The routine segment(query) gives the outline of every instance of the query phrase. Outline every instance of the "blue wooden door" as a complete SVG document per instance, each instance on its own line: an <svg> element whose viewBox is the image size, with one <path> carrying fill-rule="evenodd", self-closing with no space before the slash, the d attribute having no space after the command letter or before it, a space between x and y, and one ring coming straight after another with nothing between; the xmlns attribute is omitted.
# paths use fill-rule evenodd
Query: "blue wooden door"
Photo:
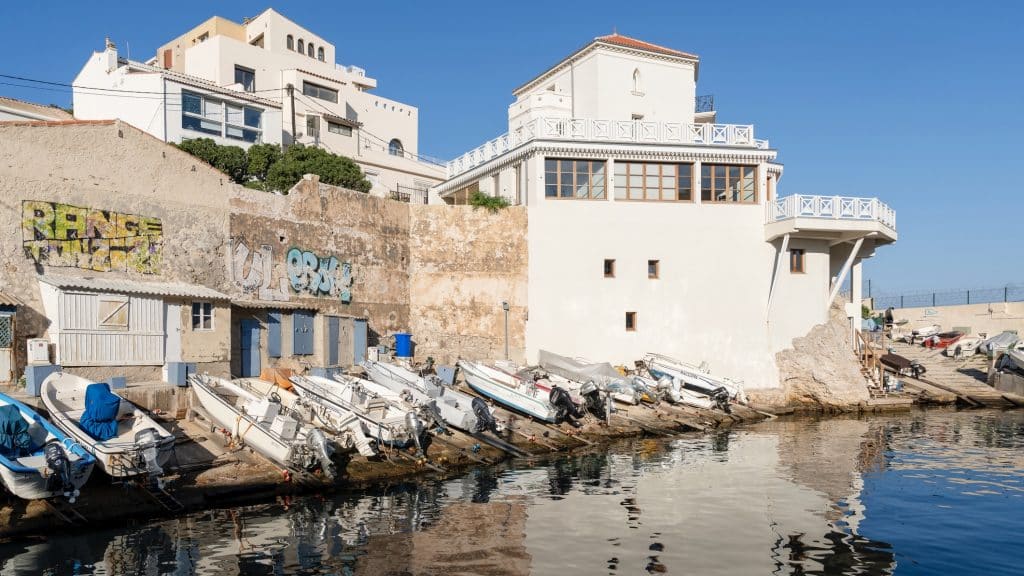
<svg viewBox="0 0 1024 576"><path fill-rule="evenodd" d="M367 341L367 320L363 319L354 319L353 339L354 353L353 358L356 365L360 364L366 359Z"/></svg>
<svg viewBox="0 0 1024 576"><path fill-rule="evenodd" d="M327 358L327 366L337 366L339 363L339 349L340 327L340 318L335 316L327 317L328 323Z"/></svg>
<svg viewBox="0 0 1024 576"><path fill-rule="evenodd" d="M260 355L260 324L258 320L248 319L243 319L240 324L241 334L241 354L240 377L258 377L260 373L261 362Z"/></svg>

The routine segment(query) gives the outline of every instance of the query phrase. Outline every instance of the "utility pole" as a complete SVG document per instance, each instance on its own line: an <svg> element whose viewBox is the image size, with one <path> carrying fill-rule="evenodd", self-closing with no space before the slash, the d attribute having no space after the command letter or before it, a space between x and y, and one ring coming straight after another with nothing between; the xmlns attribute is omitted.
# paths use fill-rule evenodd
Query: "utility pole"
<svg viewBox="0 0 1024 576"><path fill-rule="evenodd" d="M287 91L290 99L291 131L291 143L288 145L294 144L296 139L296 115L295 108L294 85L290 83L287 86Z"/></svg>

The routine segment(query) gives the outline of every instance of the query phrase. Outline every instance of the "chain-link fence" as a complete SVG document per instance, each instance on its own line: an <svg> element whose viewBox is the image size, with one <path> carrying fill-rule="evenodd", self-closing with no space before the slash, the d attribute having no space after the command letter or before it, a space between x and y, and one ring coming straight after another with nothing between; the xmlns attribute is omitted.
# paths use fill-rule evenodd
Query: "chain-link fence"
<svg viewBox="0 0 1024 576"><path fill-rule="evenodd" d="M883 294L871 295L875 309L927 307L1024 301L1024 285L1015 284L996 288L962 289L958 290L910 292L901 294Z"/></svg>

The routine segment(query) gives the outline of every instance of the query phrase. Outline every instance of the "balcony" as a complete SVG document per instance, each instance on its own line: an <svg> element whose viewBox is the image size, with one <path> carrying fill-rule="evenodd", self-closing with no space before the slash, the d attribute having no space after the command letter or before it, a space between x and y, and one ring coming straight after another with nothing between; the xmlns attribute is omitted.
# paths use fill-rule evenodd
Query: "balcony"
<svg viewBox="0 0 1024 576"><path fill-rule="evenodd" d="M835 241L844 241L867 236L875 237L877 243L891 243L897 239L895 210L876 198L833 196L792 195L770 201L767 206L766 239L770 241L788 234L802 238L823 239Z"/></svg>
<svg viewBox="0 0 1024 576"><path fill-rule="evenodd" d="M529 121L513 131L502 135L446 163L447 178L452 178L533 140L543 140L670 145L726 146L759 149L769 149L769 141L754 139L754 125L712 124L708 123L696 124L653 122L638 120L608 120L540 117Z"/></svg>

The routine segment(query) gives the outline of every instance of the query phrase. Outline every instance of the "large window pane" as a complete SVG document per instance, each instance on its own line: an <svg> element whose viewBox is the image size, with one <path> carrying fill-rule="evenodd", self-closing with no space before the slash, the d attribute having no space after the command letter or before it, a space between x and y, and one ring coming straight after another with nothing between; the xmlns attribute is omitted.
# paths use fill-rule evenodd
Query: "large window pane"
<svg viewBox="0 0 1024 576"><path fill-rule="evenodd" d="M227 105L227 122L234 125L241 126L243 123L243 111L242 107Z"/></svg>
<svg viewBox="0 0 1024 576"><path fill-rule="evenodd" d="M182 102L183 112L199 115L202 115L202 99L198 95L182 91Z"/></svg>
<svg viewBox="0 0 1024 576"><path fill-rule="evenodd" d="M197 131L219 136L221 133L221 125L218 123L210 122L197 117L191 116L183 115L182 120L182 127L185 129Z"/></svg>
<svg viewBox="0 0 1024 576"><path fill-rule="evenodd" d="M252 108L244 108L244 125L253 128L261 128L261 121L262 111Z"/></svg>

